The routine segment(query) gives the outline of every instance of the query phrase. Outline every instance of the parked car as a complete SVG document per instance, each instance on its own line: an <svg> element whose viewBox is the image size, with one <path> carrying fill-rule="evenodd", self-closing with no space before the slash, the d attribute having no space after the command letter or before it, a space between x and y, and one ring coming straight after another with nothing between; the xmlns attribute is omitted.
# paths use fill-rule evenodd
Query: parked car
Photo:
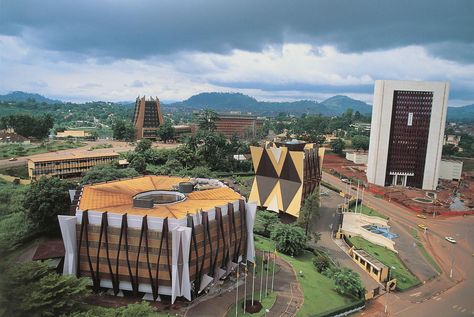
<svg viewBox="0 0 474 317"><path fill-rule="evenodd" d="M18 159L13 157L8 160L10 161L18 161L16 160Z"/></svg>
<svg viewBox="0 0 474 317"><path fill-rule="evenodd" d="M446 239L444 240L446 240L451 243L455 244L456 242L457 241L453 238L448 236L444 238Z"/></svg>
<svg viewBox="0 0 474 317"><path fill-rule="evenodd" d="M427 217L425 215L421 214L420 214L415 215L419 218L423 219L427 219Z"/></svg>
<svg viewBox="0 0 474 317"><path fill-rule="evenodd" d="M344 183L349 183L349 180L347 178L343 178L340 180Z"/></svg>
<svg viewBox="0 0 474 317"><path fill-rule="evenodd" d="M424 230L428 230L428 227L424 224L418 224L418 227Z"/></svg>

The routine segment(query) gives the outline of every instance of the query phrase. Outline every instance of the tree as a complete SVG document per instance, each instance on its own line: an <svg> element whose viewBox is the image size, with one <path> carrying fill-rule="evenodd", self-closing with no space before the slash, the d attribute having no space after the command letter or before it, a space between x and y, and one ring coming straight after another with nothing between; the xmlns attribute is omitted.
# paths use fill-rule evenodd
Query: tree
<svg viewBox="0 0 474 317"><path fill-rule="evenodd" d="M321 273L331 266L331 262L327 255L322 254L318 254L313 260L313 263L319 273Z"/></svg>
<svg viewBox="0 0 474 317"><path fill-rule="evenodd" d="M277 250L285 254L292 256L296 256L301 254L306 246L308 239L304 232L302 228L299 227L292 224L279 224L274 227L271 233L271 239L275 241L276 246Z"/></svg>
<svg viewBox="0 0 474 317"><path fill-rule="evenodd" d="M455 145L451 144L447 144L443 146L442 150L442 154L445 155L453 155L457 153L459 149Z"/></svg>
<svg viewBox="0 0 474 317"><path fill-rule="evenodd" d="M151 148L152 144L152 141L149 139L141 139L138 143L134 150L135 152L139 153L143 153Z"/></svg>
<svg viewBox="0 0 474 317"><path fill-rule="evenodd" d="M198 119L198 123L199 129L200 129L212 132L215 131L216 127L216 121L220 119L216 112L208 108L207 108L203 110L199 113Z"/></svg>
<svg viewBox="0 0 474 317"><path fill-rule="evenodd" d="M29 218L39 232L58 234L58 223L57 216L63 214L68 214L70 204L70 200L68 192L69 184L58 178L50 178L42 177L37 181L32 183L24 198L23 205Z"/></svg>
<svg viewBox="0 0 474 317"><path fill-rule="evenodd" d="M307 196L305 200L302 208L301 208L298 220L298 224L305 229L305 234L308 235L309 228L314 218L319 218L320 214L319 213L320 204L319 197L319 187L311 193L311 194Z"/></svg>
<svg viewBox="0 0 474 317"><path fill-rule="evenodd" d="M331 147L333 152L337 154L342 154L345 147L345 145L344 141L340 138L331 141Z"/></svg>
<svg viewBox="0 0 474 317"><path fill-rule="evenodd" d="M273 227L278 223L279 223L278 217L276 213L268 211L259 211L256 216L255 222L255 226L254 231L264 236L269 237L270 237Z"/></svg>
<svg viewBox="0 0 474 317"><path fill-rule="evenodd" d="M174 128L169 121L165 121L162 125L160 125L157 131L157 135L162 141L166 143L169 140L173 140L175 137L175 130Z"/></svg>
<svg viewBox="0 0 474 317"><path fill-rule="evenodd" d="M136 170L138 173L143 174L147 171L146 170L147 165L145 159L142 155L136 155L130 163L130 167Z"/></svg>
<svg viewBox="0 0 474 317"><path fill-rule="evenodd" d="M364 135L354 135L352 138L352 145L356 150L360 150L361 149L365 151L369 149L369 137Z"/></svg>
<svg viewBox="0 0 474 317"><path fill-rule="evenodd" d="M131 141L135 140L135 132L136 134L135 128L131 122L123 120L115 120L112 125L113 135L114 139L120 140Z"/></svg>
<svg viewBox="0 0 474 317"><path fill-rule="evenodd" d="M30 316L34 317L47 316L59 316L77 311L82 308L82 301L89 293L87 279L78 279L73 276L64 276L54 273L48 262L30 261L31 262L17 263L9 267L1 274L0 287L0 302L4 310L5 316Z"/></svg>
<svg viewBox="0 0 474 317"><path fill-rule="evenodd" d="M116 180L118 179L139 176L139 173L135 169L131 168L119 168L114 164L106 164L102 165L98 165L91 168L85 172L81 181L81 184L85 184L102 182Z"/></svg>
<svg viewBox="0 0 474 317"><path fill-rule="evenodd" d="M354 296L360 298L363 296L364 288L361 281L359 274L347 268L343 268L339 270L334 274L334 279L336 287L335 288L337 292L343 295Z"/></svg>
<svg viewBox="0 0 474 317"><path fill-rule="evenodd" d="M54 126L54 121L51 114L46 114L40 117L35 117L30 115L22 114L17 114L1 118L0 123L0 127L4 129L9 128L14 129L16 133L25 137L33 137L39 139L45 138L48 136L50 129Z"/></svg>

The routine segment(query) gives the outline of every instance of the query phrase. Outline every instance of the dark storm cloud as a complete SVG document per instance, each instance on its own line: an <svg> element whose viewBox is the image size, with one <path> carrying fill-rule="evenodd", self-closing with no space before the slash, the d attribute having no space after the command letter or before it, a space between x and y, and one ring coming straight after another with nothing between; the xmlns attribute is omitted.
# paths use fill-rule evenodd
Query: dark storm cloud
<svg viewBox="0 0 474 317"><path fill-rule="evenodd" d="M122 57L138 59L159 54L169 54L181 51L196 51L225 53L234 48L259 52L267 44L277 45L286 42L306 42L314 44L332 44L344 52L357 52L379 50L410 45L422 45L428 48L433 55L463 62L472 62L474 58L472 53L449 49L446 43L458 48L472 48L474 37L472 17L474 12L474 1L439 1L427 0L423 1L329 0L282 1L268 0L241 0L232 2L219 0L181 1L100 1L2 0L0 7L0 34L16 35L41 48L82 54L99 58Z"/></svg>

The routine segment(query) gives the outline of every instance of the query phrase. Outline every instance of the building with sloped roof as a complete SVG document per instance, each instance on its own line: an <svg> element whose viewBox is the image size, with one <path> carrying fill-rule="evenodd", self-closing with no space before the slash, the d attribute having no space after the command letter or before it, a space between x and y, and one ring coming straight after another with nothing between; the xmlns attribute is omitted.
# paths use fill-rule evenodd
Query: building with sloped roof
<svg viewBox="0 0 474 317"><path fill-rule="evenodd" d="M241 195L218 180L159 176L145 176L135 178L96 184L86 185L73 194L74 216L58 216L66 251L64 273L89 278L95 291L105 288L111 289L116 296L123 290L132 291L135 296L145 293L144 299L157 300L161 296L170 296L172 302L181 297L188 300L194 299L204 290L215 282L226 277L240 262L254 261L253 227L256 208L256 203L247 203Z"/></svg>

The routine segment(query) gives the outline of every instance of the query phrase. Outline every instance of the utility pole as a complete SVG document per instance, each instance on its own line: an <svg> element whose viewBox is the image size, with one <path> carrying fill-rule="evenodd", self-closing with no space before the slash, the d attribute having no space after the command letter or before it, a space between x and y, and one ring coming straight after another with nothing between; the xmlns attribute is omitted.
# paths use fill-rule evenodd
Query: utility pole
<svg viewBox="0 0 474 317"><path fill-rule="evenodd" d="M273 254L274 264L273 262L272 275L271 288L271 292L275 291L274 290L274 282L275 270L276 254L276 249Z"/></svg>
<svg viewBox="0 0 474 317"><path fill-rule="evenodd" d="M256 271L256 263L255 258L253 263L252 280L252 293L251 297L252 307L254 306L254 292L255 294L254 289L255 285Z"/></svg>

